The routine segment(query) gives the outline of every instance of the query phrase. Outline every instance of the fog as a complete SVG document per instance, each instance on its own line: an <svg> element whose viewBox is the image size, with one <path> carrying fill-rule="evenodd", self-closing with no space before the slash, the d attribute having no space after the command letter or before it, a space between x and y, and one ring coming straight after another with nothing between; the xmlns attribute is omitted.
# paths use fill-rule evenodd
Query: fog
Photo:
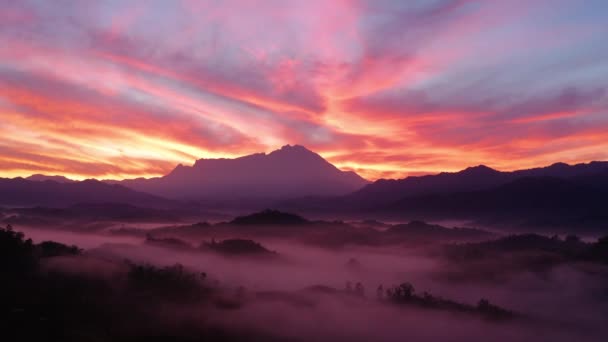
<svg viewBox="0 0 608 342"><path fill-rule="evenodd" d="M114 235L107 232L79 233L48 229L19 228L35 242L52 240L84 248L84 256L77 258L53 258L46 263L47 269L109 277L124 271L120 263L126 259L139 264L167 266L179 263L189 270L206 273L210 281L228 296L236 296L237 290L244 304L235 311L185 305L171 307L171 318L184 316L236 331L252 331L279 339L298 340L401 341L405 340L424 341L448 340L461 341L488 339L499 341L544 341L601 340L608 332L604 321L608 310L608 273L605 266L571 263L558 266L541 273L530 270L504 274L500 281L488 281L475 277L454 280L443 275L452 271L454 265L430 253L424 253L424 248L346 246L338 249L323 248L284 239L261 237L256 240L269 250L277 252L278 257L269 259L246 256L226 256L195 248L203 241L198 238L186 239L193 249L180 249L149 245L143 237ZM466 313L391 304L377 298L376 290L380 284L384 289L405 282L413 283L416 293L425 292L474 306L482 298L518 314L518 319L497 322ZM343 291L347 282L363 284L365 296L352 296ZM337 292L304 290L316 285L323 285Z"/></svg>

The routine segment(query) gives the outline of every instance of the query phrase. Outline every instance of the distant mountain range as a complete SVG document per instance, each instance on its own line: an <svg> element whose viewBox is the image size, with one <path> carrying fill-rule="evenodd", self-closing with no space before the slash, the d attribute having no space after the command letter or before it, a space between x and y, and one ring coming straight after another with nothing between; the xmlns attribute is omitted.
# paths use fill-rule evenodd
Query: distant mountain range
<svg viewBox="0 0 608 342"><path fill-rule="evenodd" d="M397 219L467 219L495 223L542 226L602 226L608 222L608 162L593 162L585 164L569 165L560 162L547 167L507 172L501 172L482 165L468 168L459 172L406 178L398 180L378 180L349 195L331 198L308 198L283 202L279 208L304 212L357 214L362 217L377 217Z"/></svg>
<svg viewBox="0 0 608 342"><path fill-rule="evenodd" d="M562 179L554 177L524 177L495 187L468 192L438 193L405 197L391 204L381 208L377 207L374 211L392 216L455 219L473 219L487 223L509 225L516 223L521 226L559 227L564 226L603 226L608 220L608 187L589 186L585 180L577 177L572 179Z"/></svg>
<svg viewBox="0 0 608 342"><path fill-rule="evenodd" d="M90 204L78 204L63 208L41 207L41 206L21 208L0 208L0 221L4 223L19 226L60 229L74 229L78 231L99 230L114 226L116 222L123 224L128 222L147 223L173 223L180 222L183 218L181 212L174 210L147 208L142 208L122 203L92 203Z"/></svg>
<svg viewBox="0 0 608 342"><path fill-rule="evenodd" d="M481 165L454 172L392 180L383 179L370 183L353 172L341 171L318 155L303 147L289 145L268 154L260 153L233 159L200 159L191 167L179 165L166 176L148 179L135 179L119 181L103 181L89 180L78 182L59 176L34 175L28 178L0 179L0 205L65 207L80 203L122 203L145 208L182 209L187 206L189 211L211 209L213 201L224 202L227 212L237 212L254 208L270 207L310 215L359 218L443 220L448 219L476 220L492 224L528 224L540 226L575 225L599 227L608 223L608 162L596 162L572 165L557 163L546 167L504 172ZM241 200L253 205L241 208L234 204Z"/></svg>
<svg viewBox="0 0 608 342"><path fill-rule="evenodd" d="M153 195L136 191L120 185L110 184L95 180L88 180L77 182L58 182L54 180L29 180L21 178L8 179L0 177L0 205L11 206L34 206L57 207L66 207L81 203L123 203L137 206L155 208L161 207L165 208L178 207L178 203Z"/></svg>
<svg viewBox="0 0 608 342"><path fill-rule="evenodd" d="M333 196L349 194L369 183L354 172L341 171L317 154L301 146L292 146L288 145L268 154L260 153L233 159L200 159L191 167L180 165L167 175L159 178L122 180L117 183L135 190L173 199L204 200L274 199L282 199L306 196Z"/></svg>
<svg viewBox="0 0 608 342"><path fill-rule="evenodd" d="M505 172L498 171L483 165L472 167L453 173L444 172L436 175L430 175L394 180L381 179L347 196L343 200L358 207L366 207L384 205L409 197L420 195L442 194L460 192L468 192L488 189L509 183L522 178L538 177L551 177L564 180L571 180L582 184L606 186L608 182L608 166L608 162L592 162L587 164L570 165L563 163L558 163L545 167Z"/></svg>
<svg viewBox="0 0 608 342"><path fill-rule="evenodd" d="M72 183L77 182L73 180L65 177L56 175L57 176L49 176L41 174L35 174L25 178L26 180L35 181L54 181L58 183Z"/></svg>
<svg viewBox="0 0 608 342"><path fill-rule="evenodd" d="M186 201L199 201L203 204L221 202L229 206L245 201L249 205L257 205L264 206L274 201L306 196L329 196L346 195L370 183L353 172L341 171L318 155L303 147L289 145L268 154L260 153L233 159L200 159L191 167L179 165L166 176L148 179L143 178L117 181L100 181L94 180L76 181L60 176L33 175L27 178L0 179L0 205L17 206L38 206L65 207L80 203L123 203L137 206L159 208L176 208Z"/></svg>
<svg viewBox="0 0 608 342"><path fill-rule="evenodd" d="M418 221L395 225L384 223L382 229L365 228L349 222L330 220L311 220L295 214L273 210L262 211L237 217L229 221L219 222L212 224L206 222L186 225L175 225L149 229L117 229L112 232L119 234L141 236L145 234L154 236L156 241L172 242L175 238L190 241L194 240L223 239L238 237L248 239L258 239L263 237L274 238L280 237L284 239L317 246L339 248L349 245L375 246L388 245L418 245L422 243L442 243L486 240L495 236L492 232L479 229L459 227L449 227Z"/></svg>

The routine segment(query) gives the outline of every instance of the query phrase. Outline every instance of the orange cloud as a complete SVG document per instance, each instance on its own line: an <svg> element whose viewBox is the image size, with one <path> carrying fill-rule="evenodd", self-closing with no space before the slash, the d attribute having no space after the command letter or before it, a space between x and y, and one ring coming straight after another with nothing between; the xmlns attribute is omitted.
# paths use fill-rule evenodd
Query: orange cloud
<svg viewBox="0 0 608 342"><path fill-rule="evenodd" d="M190 1L154 5L141 2L109 4L74 4L70 8L12 2L0 10L0 165L0 177L52 172L73 177L119 178L164 175L179 163L190 164L199 158L228 157L275 149L287 143L306 145L342 169L353 170L370 179L452 171L481 163L502 169L532 167L560 161L577 162L608 158L608 98L605 71L605 25L585 15L585 6L523 1L506 2L451 0L423 3L359 1L255 2L230 0L217 3Z"/></svg>

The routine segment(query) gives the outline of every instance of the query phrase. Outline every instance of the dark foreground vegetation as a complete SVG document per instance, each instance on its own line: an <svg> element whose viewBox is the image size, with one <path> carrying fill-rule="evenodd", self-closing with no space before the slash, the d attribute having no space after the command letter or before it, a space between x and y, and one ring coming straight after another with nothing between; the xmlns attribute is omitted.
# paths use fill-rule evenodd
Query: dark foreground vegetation
<svg viewBox="0 0 608 342"><path fill-rule="evenodd" d="M214 238L209 242L202 242L198 248L194 248L191 244L178 238L170 237L164 237L156 238L151 234L147 234L145 241L146 244L163 248L173 249L181 251L200 252L212 252L227 256L240 257L238 256L257 257L275 257L279 254L267 249L261 244L253 240L236 238L223 240L218 242Z"/></svg>
<svg viewBox="0 0 608 342"><path fill-rule="evenodd" d="M259 243L249 239L228 239L218 242L214 241L202 243L200 247L203 250L210 250L224 255L231 256L247 255L250 256L261 256L270 257L275 256L278 254L267 249Z"/></svg>
<svg viewBox="0 0 608 342"><path fill-rule="evenodd" d="M608 237L603 237L594 242L585 242L575 235L569 235L563 238L556 236L549 237L536 234L519 234L482 242L467 243L446 245L443 250L443 259L450 267L441 275L452 280L467 280L500 281L504 280L514 273L530 272L545 274L557 266L567 264L581 264L608 265Z"/></svg>
<svg viewBox="0 0 608 342"><path fill-rule="evenodd" d="M459 313L464 313L478 316L488 320L497 321L517 319L521 315L491 303L486 298L481 298L476 305L472 305L455 301L438 296L433 295L428 292L416 293L413 285L408 282L386 288L380 284L376 290L376 296L378 300L406 307L413 307ZM354 288L350 282L346 284L346 294L353 294L359 296L366 296L362 283L356 283Z"/></svg>
<svg viewBox="0 0 608 342"><path fill-rule="evenodd" d="M77 264L70 261L86 258L78 248L53 242L35 243L8 227L0 230L0 270L2 277L0 284L0 320L2 327L2 336L8 340L33 341L132 341L155 340L189 341L198 340L228 341L248 339L269 340L267 336L250 334L233 329L228 331L205 321L202 315L202 307L211 310L228 310L231 298L206 281L206 274L189 272L179 265L161 268L148 265L138 265L127 262L121 264L95 265L95 269L74 269Z"/></svg>
<svg viewBox="0 0 608 342"><path fill-rule="evenodd" d="M420 294L414 293L414 287L409 283L402 283L404 284L387 289L386 294L387 298L396 304L405 305L415 305L424 308L466 313L478 315L491 320L503 320L516 318L518 315L513 312L490 303L487 299L480 299L476 306L458 302L440 297L434 296L427 292Z"/></svg>
<svg viewBox="0 0 608 342"><path fill-rule="evenodd" d="M372 221L351 223L342 221L313 221L294 214L271 210L264 210L253 214L237 217L231 221L215 223L201 222L193 224L165 226L152 229L116 228L110 230L114 235L131 236L146 236L149 243L156 243L165 247L188 247L187 243L179 243L185 240L210 240L218 237L225 240L240 239L256 241L261 238L279 239L334 250L350 246L380 247L385 246L424 247L435 244L463 241L483 241L496 237L494 233L480 229L460 227L446 227L421 221L413 221L403 224L387 224ZM244 241L227 241L227 244L242 245L243 249L254 251L254 245L246 246ZM216 251L221 249L211 248Z"/></svg>
<svg viewBox="0 0 608 342"><path fill-rule="evenodd" d="M608 236L600 238L595 242L585 242L575 235L569 235L563 238L556 236L548 237L536 234L521 234L507 236L499 239L481 242L452 245L448 247L448 256L453 259L465 261L473 259L490 258L502 253L535 252L553 253L556 257L560 257L564 260L577 261L589 261L603 263L608 263Z"/></svg>

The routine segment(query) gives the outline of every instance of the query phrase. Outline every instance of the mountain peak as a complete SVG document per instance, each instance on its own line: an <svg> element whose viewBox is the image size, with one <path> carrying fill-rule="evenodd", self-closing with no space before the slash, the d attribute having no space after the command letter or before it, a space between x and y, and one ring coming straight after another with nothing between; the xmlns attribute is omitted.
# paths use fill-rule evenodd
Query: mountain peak
<svg viewBox="0 0 608 342"><path fill-rule="evenodd" d="M279 211L277 210L266 209L266 210L248 215L242 216L236 218L230 222L231 224L242 225L274 225L297 224L305 224L310 222L298 215Z"/></svg>
<svg viewBox="0 0 608 342"><path fill-rule="evenodd" d="M305 147L300 145L289 145L289 144L281 147L280 149L270 152L269 155L278 154L311 154L318 155L314 152L313 152Z"/></svg>
<svg viewBox="0 0 608 342"><path fill-rule="evenodd" d="M188 199L204 199L221 200L233 198L249 199L253 198L278 199L315 196L343 195L359 189L368 182L353 172L341 171L316 153L300 145L287 145L269 153L257 153L236 158L198 159L193 166L178 166L168 175L148 181L122 181L125 185L133 189L171 198Z"/></svg>
<svg viewBox="0 0 608 342"><path fill-rule="evenodd" d="M71 183L76 182L73 180L62 176L54 175L56 176L51 176L40 174L34 174L24 179L31 181L54 181L58 183Z"/></svg>
<svg viewBox="0 0 608 342"><path fill-rule="evenodd" d="M328 167L330 164L318 154L310 150L303 146L299 145L286 145L278 149L273 151L265 156L270 159L287 164L296 165L311 165L315 164L319 165L323 165L323 167Z"/></svg>
<svg viewBox="0 0 608 342"><path fill-rule="evenodd" d="M187 169L190 167L184 166L184 165L180 163L171 171L171 174L177 174L175 173L185 172L183 171ZM196 166L202 159L201 160L197 160L194 165L195 168Z"/></svg>
<svg viewBox="0 0 608 342"><path fill-rule="evenodd" d="M280 150L303 150L311 152L307 148L301 145L294 144L294 145L287 144L287 145L282 146Z"/></svg>
<svg viewBox="0 0 608 342"><path fill-rule="evenodd" d="M557 162L549 166L549 168L566 168L570 167L570 165L566 163L562 162Z"/></svg>
<svg viewBox="0 0 608 342"><path fill-rule="evenodd" d="M459 173L466 174L480 175L485 174L492 174L500 172L487 166L482 164L479 165L471 167L470 167L469 167L459 172Z"/></svg>

